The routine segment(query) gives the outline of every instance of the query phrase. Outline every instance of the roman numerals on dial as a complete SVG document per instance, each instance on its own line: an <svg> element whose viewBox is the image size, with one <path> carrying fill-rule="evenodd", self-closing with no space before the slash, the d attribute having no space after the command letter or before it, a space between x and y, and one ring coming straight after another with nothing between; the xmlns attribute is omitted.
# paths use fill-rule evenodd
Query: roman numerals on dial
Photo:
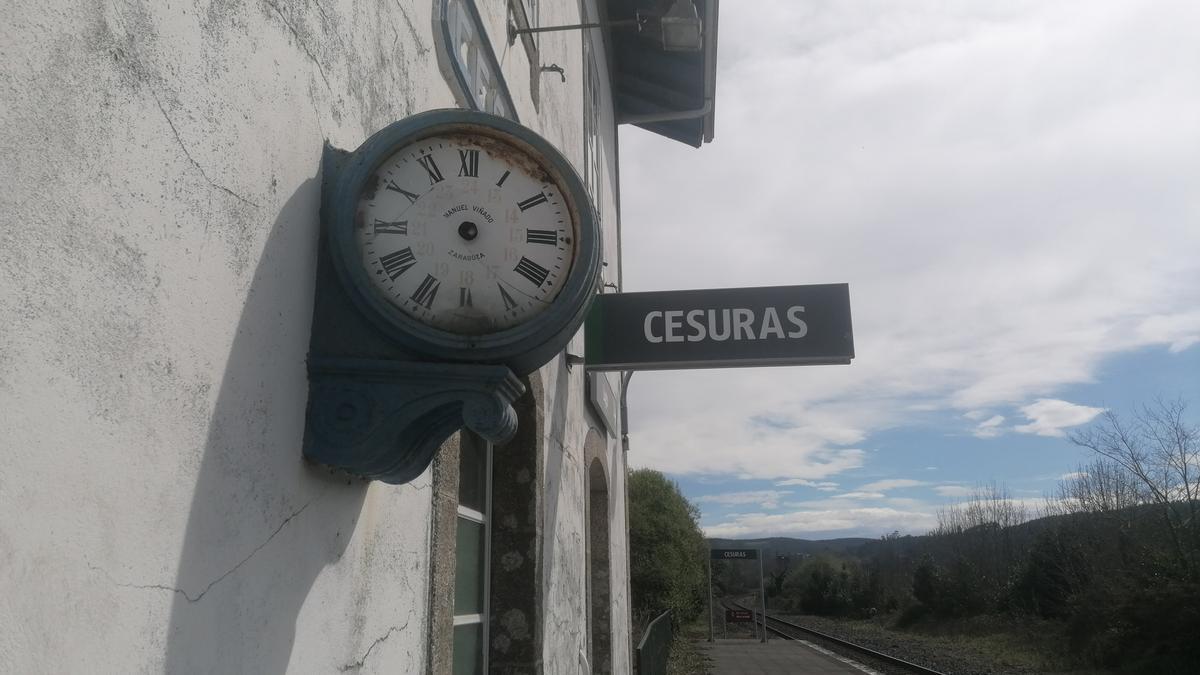
<svg viewBox="0 0 1200 675"><path fill-rule="evenodd" d="M415 291L409 298L429 311L432 306L434 300L440 287L440 281L431 275L427 274L425 278Z"/></svg>
<svg viewBox="0 0 1200 675"><path fill-rule="evenodd" d="M460 167L458 176L478 177L479 163L479 150L475 149L461 150L459 150Z"/></svg>
<svg viewBox="0 0 1200 675"><path fill-rule="evenodd" d="M541 160L520 143L506 144L486 134L457 129L405 142L364 175L346 232L352 237L359 267L352 280L366 283L392 318L435 328L459 335L497 335L528 322L538 326L545 312L556 313L555 304L578 262L577 224L572 221L572 196L552 175L537 169Z"/></svg>
<svg viewBox="0 0 1200 675"><path fill-rule="evenodd" d="M514 269L514 271L521 275L532 283L537 287L541 287L545 282L549 273L549 270L523 256Z"/></svg>
<svg viewBox="0 0 1200 675"><path fill-rule="evenodd" d="M410 201L410 205L419 199L419 195L408 191L400 187L393 181L389 181L386 187L386 189L401 193Z"/></svg>
<svg viewBox="0 0 1200 675"><path fill-rule="evenodd" d="M518 202L517 204L521 211L525 211L536 206L547 202L547 196L543 193L539 192L538 194L527 199Z"/></svg>
<svg viewBox="0 0 1200 675"><path fill-rule="evenodd" d="M432 155L422 155L417 161L426 171L430 180L430 186L434 185L444 180L444 177L436 163Z"/></svg>
<svg viewBox="0 0 1200 675"><path fill-rule="evenodd" d="M379 219L375 219L373 225L375 235L384 234L393 234L408 235L408 225L407 221L388 222Z"/></svg>
<svg viewBox="0 0 1200 675"><path fill-rule="evenodd" d="M548 230L528 229L526 232L526 242L540 244L556 245L558 237L556 230Z"/></svg>
<svg viewBox="0 0 1200 675"><path fill-rule="evenodd" d="M384 271L393 281L409 269L416 264L416 259L410 246L405 248L383 256L379 259Z"/></svg>

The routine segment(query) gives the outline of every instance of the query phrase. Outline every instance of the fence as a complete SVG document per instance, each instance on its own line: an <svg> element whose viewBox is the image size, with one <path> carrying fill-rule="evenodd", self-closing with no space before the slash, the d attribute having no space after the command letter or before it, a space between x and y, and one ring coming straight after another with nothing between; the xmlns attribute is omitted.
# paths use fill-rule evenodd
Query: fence
<svg viewBox="0 0 1200 675"><path fill-rule="evenodd" d="M670 611L665 611L651 622L647 627L636 651L637 675L666 675L669 648L672 640L672 629L670 615Z"/></svg>

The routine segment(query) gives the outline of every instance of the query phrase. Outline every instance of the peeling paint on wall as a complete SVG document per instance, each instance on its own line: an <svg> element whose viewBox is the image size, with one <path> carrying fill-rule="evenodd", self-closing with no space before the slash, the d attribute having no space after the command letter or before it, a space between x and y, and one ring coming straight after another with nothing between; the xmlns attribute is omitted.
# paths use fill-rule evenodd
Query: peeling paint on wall
<svg viewBox="0 0 1200 675"><path fill-rule="evenodd" d="M428 474L404 487L369 484L306 466L300 460L323 143L351 149L384 125L418 111L454 105L454 98L435 61L431 2L361 3L301 0L76 3L65 0L16 1L0 30L6 67L0 74L0 149L5 190L0 193L0 419L6 468L0 475L0 511L24 515L0 520L0 626L0 672L36 672L51 663L63 672L423 672L428 664L432 486ZM558 360L543 369L545 512L528 514L543 531L542 543L505 552L501 567L541 574L543 615L522 612L501 618L511 641L543 631L545 672L573 671L586 640L583 438L588 428L582 376ZM523 121L581 162L579 77L562 86L544 86L536 108L526 86L511 85ZM556 35L541 42L542 56L579 73L579 36ZM577 19L577 3L542 3L545 22ZM628 600L618 566L613 567L614 634ZM530 68L521 50L504 59L505 75L527 79ZM624 531L620 486L614 486L613 532ZM488 10L491 40L502 45L503 18ZM614 664L627 660L627 646L614 638ZM624 555L624 542L613 538L613 561ZM528 526L514 513L498 525ZM611 193L603 212L616 213Z"/></svg>

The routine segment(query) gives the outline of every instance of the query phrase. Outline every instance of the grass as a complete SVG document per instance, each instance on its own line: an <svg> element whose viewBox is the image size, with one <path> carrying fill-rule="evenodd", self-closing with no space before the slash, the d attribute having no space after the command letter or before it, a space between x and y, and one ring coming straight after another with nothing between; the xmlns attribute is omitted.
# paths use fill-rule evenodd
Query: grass
<svg viewBox="0 0 1200 675"><path fill-rule="evenodd" d="M702 620L697 620L681 628L674 637L668 657L668 675L706 675L711 673L711 662L700 646L701 642L708 637L708 626Z"/></svg>
<svg viewBox="0 0 1200 675"><path fill-rule="evenodd" d="M1007 617L985 616L952 620L921 619L898 628L893 617L880 616L873 619L860 620L842 619L815 619L840 627L853 642L870 638L877 644L905 644L913 659L920 660L919 655L933 657L976 668L991 667L1003 672L1071 674L1076 675L1102 675L1110 671L1080 667L1065 656L1064 647L1067 638L1062 627L1052 622L1028 619L1016 620Z"/></svg>

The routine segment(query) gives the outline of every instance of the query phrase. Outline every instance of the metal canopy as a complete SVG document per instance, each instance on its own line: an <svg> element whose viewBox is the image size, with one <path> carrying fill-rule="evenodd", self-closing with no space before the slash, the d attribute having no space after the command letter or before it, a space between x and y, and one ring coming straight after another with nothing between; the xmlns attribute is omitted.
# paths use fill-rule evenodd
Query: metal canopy
<svg viewBox="0 0 1200 675"><path fill-rule="evenodd" d="M661 42L650 35L626 28L614 27L607 32L612 46L612 80L618 124L632 124L674 140L696 147L713 140L715 109L715 82L718 0L693 0L703 23L703 48L696 52L665 51ZM606 0L606 19L611 22L629 20L639 13L652 14L660 12L671 0Z"/></svg>

